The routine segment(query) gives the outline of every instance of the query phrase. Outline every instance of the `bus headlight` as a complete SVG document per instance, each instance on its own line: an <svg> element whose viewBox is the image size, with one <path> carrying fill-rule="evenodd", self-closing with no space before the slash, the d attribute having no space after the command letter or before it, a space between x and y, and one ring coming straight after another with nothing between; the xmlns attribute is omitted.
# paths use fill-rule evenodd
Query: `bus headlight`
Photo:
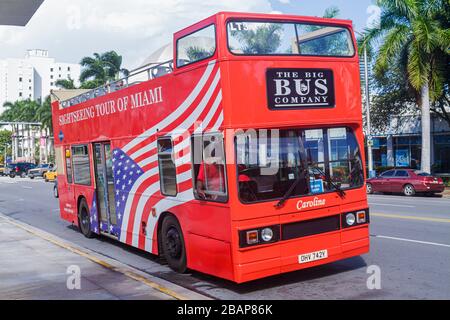
<svg viewBox="0 0 450 320"><path fill-rule="evenodd" d="M273 230L270 228L263 228L261 232L261 237L264 242L268 242L272 240L273 238Z"/></svg>
<svg viewBox="0 0 450 320"><path fill-rule="evenodd" d="M271 226L264 226L262 227L238 231L239 233L239 244L240 248L244 248L257 245L265 245L273 243L280 241L280 231L281 225L273 225Z"/></svg>
<svg viewBox="0 0 450 320"><path fill-rule="evenodd" d="M352 213L348 213L346 216L346 224L349 226L351 226L355 224L356 218L354 214Z"/></svg>

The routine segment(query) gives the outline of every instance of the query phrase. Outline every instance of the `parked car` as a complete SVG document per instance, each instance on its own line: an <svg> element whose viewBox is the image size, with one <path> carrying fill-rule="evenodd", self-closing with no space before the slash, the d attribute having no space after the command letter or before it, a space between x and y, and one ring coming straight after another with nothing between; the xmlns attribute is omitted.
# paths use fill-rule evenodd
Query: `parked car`
<svg viewBox="0 0 450 320"><path fill-rule="evenodd" d="M43 176L46 182L55 181L57 176L57 170L55 166L52 170L46 172Z"/></svg>
<svg viewBox="0 0 450 320"><path fill-rule="evenodd" d="M28 170L35 168L36 166L35 164L23 162L12 164L7 165L5 172L5 175L9 175L11 178L15 178L17 176L24 178L26 177Z"/></svg>
<svg viewBox="0 0 450 320"><path fill-rule="evenodd" d="M53 192L53 194L55 198L59 198L58 185L58 183L57 178L54 183Z"/></svg>
<svg viewBox="0 0 450 320"><path fill-rule="evenodd" d="M4 165L0 164L0 176L4 176L5 174L5 169Z"/></svg>
<svg viewBox="0 0 450 320"><path fill-rule="evenodd" d="M393 169L384 172L378 176L367 180L367 193L371 194L375 192L392 193L402 193L406 196L412 196L417 193L432 194L444 192L445 187L442 179L420 171L411 169Z"/></svg>
<svg viewBox="0 0 450 320"><path fill-rule="evenodd" d="M28 176L30 179L34 179L36 177L43 177L45 173L53 169L53 164L41 164L36 167L29 170L28 171Z"/></svg>

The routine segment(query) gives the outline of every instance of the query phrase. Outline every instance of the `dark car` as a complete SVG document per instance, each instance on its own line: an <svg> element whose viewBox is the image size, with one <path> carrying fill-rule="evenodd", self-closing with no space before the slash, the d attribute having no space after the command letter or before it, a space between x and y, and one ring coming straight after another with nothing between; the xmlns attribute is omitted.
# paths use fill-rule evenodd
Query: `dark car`
<svg viewBox="0 0 450 320"><path fill-rule="evenodd" d="M384 172L379 176L367 180L367 193L371 194L375 192L392 193L402 193L407 196L412 196L417 193L432 194L444 192L445 187L442 179L420 171L411 169L393 169Z"/></svg>
<svg viewBox="0 0 450 320"><path fill-rule="evenodd" d="M36 177L43 177L44 175L47 171L51 171L53 168L53 164L41 164L36 167L28 170L28 177L32 179L33 179Z"/></svg>
<svg viewBox="0 0 450 320"><path fill-rule="evenodd" d="M9 175L11 178L15 178L17 176L24 178L26 177L28 170L35 168L36 166L35 164L23 162L19 162L21 163L9 164L8 164L6 169L5 171L5 175Z"/></svg>

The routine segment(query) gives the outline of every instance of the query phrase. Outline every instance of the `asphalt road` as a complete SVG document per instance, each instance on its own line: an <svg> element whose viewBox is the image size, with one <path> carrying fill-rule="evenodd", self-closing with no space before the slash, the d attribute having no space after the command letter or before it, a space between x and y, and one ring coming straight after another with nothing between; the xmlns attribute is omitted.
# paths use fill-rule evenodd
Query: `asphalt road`
<svg viewBox="0 0 450 320"><path fill-rule="evenodd" d="M180 275L173 272L156 257L105 238L86 239L75 229L59 218L58 201L52 197L52 183L46 183L39 179L31 180L27 179L0 177L0 212L13 218L100 253L151 274L218 299L400 299L450 299L450 199L422 197L408 198L402 196L372 195L369 199L371 207L371 250L369 254L318 267L272 277L240 285L195 272L188 274ZM379 266L381 273L381 289L367 289L368 267L373 265Z"/></svg>

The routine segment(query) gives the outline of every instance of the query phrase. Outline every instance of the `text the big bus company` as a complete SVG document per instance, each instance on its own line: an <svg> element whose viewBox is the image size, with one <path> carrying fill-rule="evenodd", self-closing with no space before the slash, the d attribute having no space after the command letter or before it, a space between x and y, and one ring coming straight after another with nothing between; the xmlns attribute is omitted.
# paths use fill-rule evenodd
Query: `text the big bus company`
<svg viewBox="0 0 450 320"><path fill-rule="evenodd" d="M162 86L153 89L142 91L125 96L103 102L78 110L67 113L59 116L59 125L61 126L71 124L98 117L108 116L109 115L152 105L154 104L163 102Z"/></svg>

